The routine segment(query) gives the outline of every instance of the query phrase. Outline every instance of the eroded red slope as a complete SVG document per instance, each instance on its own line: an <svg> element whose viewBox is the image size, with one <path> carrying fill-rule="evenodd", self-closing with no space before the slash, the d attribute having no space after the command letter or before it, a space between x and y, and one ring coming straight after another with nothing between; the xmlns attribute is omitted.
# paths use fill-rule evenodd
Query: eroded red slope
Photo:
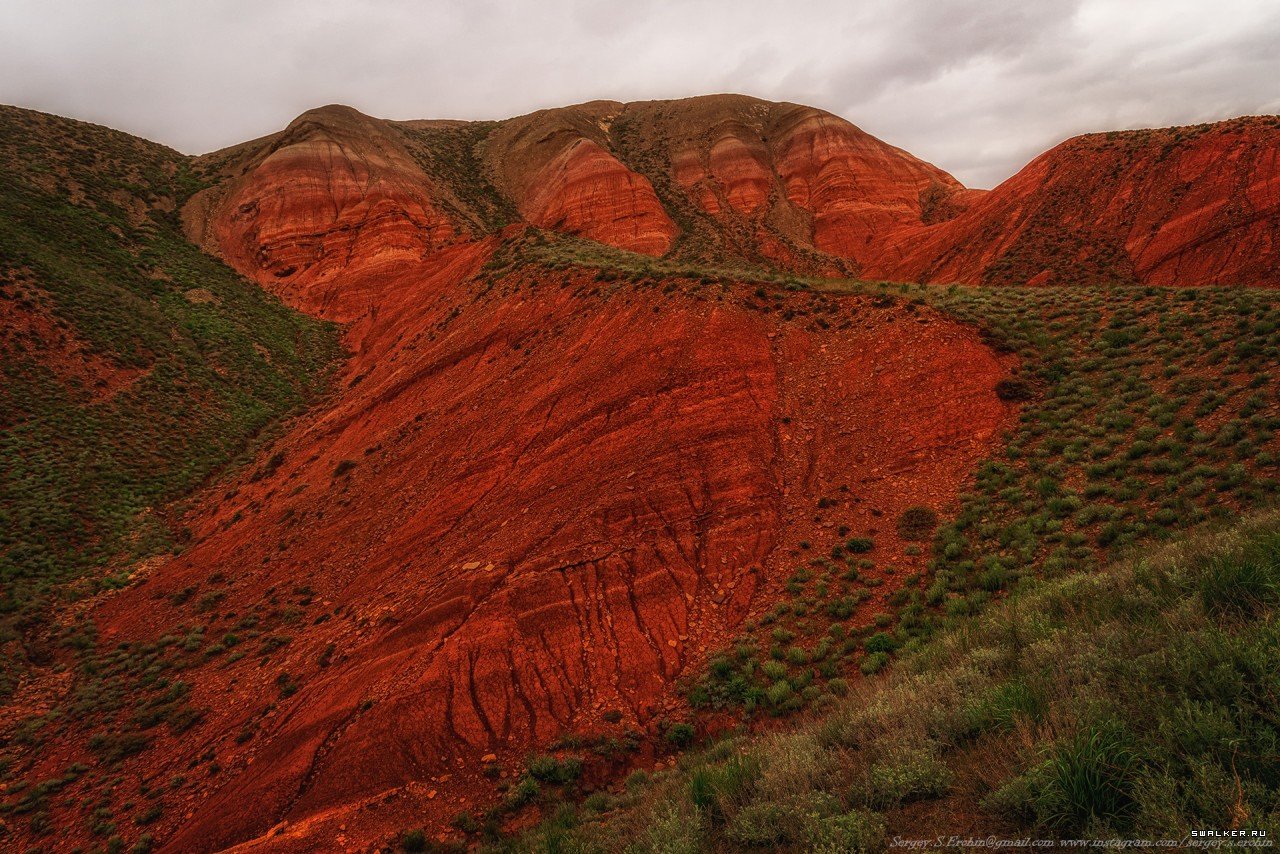
<svg viewBox="0 0 1280 854"><path fill-rule="evenodd" d="M626 167L609 149L607 127L624 105L613 102L594 102L576 107L543 111L505 122L486 144L488 160L504 191L511 197L524 217L532 224L651 256L661 256L670 249L679 230L658 199L649 180Z"/></svg>
<svg viewBox="0 0 1280 854"><path fill-rule="evenodd" d="M664 294L656 288L598 296L590 276L489 286L464 280L488 249L470 245L376 277L381 310L356 322L351 339L359 348L343 379L348 388L329 408L301 422L271 450L283 458L268 475L252 474L194 518L198 544L139 586L111 600L97 615L106 640L157 636L198 618L217 636L251 613L261 616L256 629L290 641L271 657L210 664L191 677L194 704L211 709L199 739L161 742L148 755L149 774L161 777L212 749L221 767L174 829L172 850L211 849L261 836L289 821L270 846L309 848L342 836L368 841L413 824L444 825L462 808L491 798L493 784L478 774L487 753L512 770L529 750L570 732L648 731L679 702L673 680L727 640L745 615L768 605L789 569L785 551L826 523L872 530L909 503L944 505L1001 426L1007 410L991 390L1005 370L973 333L931 314L849 298L822 315L833 329L754 310L743 292ZM211 620L199 612L199 596L172 606L176 593L190 587L221 595ZM813 522L816 499L841 496L828 521ZM909 563L887 529L878 535L885 552ZM278 696L282 672L301 687L291 699ZM211 585L211 566L227 579Z"/></svg>
<svg viewBox="0 0 1280 854"><path fill-rule="evenodd" d="M1280 286L1280 119L1262 117L1190 127L1094 134L1072 139L1046 153L955 218L938 226L901 235L893 251L885 253L867 272L883 277L938 282L1054 284L1132 282L1160 285L1230 284Z"/></svg>
<svg viewBox="0 0 1280 854"><path fill-rule="evenodd" d="M483 807L497 796L486 765L512 775L528 753L568 734L658 733L663 718L683 708L676 680L733 637L744 618L773 604L801 539L823 542L839 524L874 535L883 558L909 568L924 559L906 554L889 520L912 503L945 507L974 463L986 455L1010 412L993 391L1007 368L971 331L922 308L880 299L785 293L760 301L753 287L678 281L606 288L592 271L484 270L501 237L445 245L458 230L420 217L437 208L431 186L380 141L370 153L315 126L248 153L225 196L202 199L190 217L240 268L303 309L347 324L348 361L332 401L299 421L235 482L206 496L189 519L194 544L141 583L105 600L93 614L104 644L147 641L198 626L225 649L182 674L204 722L183 737L157 731L152 749L124 763L120 798L149 795L165 807L153 831L175 852L236 846L297 851L382 842L404 826L443 829L461 809ZM42 757L50 774L87 755L83 744L67 739ZM211 762L218 770L177 791L156 786Z"/></svg>

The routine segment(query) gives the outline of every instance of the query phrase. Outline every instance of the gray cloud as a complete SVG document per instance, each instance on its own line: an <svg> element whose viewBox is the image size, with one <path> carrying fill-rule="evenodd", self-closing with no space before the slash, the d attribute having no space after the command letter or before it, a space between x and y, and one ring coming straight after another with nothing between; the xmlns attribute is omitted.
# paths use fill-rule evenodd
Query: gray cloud
<svg viewBox="0 0 1280 854"><path fill-rule="evenodd" d="M950 171L971 186L991 186L1058 141L1085 131L1207 121L1280 109L1280 8L1268 0L836 0L682 0L510 0L7 0L0 9L0 101L104 123L196 153L275 131L308 107L339 101L387 118L497 118L597 98L628 100L733 91L821 106Z"/></svg>

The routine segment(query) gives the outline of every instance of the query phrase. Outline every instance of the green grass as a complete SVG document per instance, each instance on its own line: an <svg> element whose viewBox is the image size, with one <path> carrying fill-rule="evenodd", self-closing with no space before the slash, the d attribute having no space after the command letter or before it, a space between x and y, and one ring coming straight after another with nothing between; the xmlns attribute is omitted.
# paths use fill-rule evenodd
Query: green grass
<svg viewBox="0 0 1280 854"><path fill-rule="evenodd" d="M158 805L113 799L121 762L148 749L156 737L184 735L201 723L204 711L191 705L185 671L235 645L233 634L211 644L202 625L188 625L151 643L101 646L93 623L63 604L130 584L136 560L183 547L180 499L227 467L247 460L283 419L322 394L339 353L335 328L302 317L185 240L177 210L199 185L178 153L104 128L10 108L0 108L0 315L6 322L0 342L0 648L0 702L8 699L24 672L71 667L74 687L51 708L22 719L0 751L0 773L9 794L0 804L5 823L25 822L37 836L55 832L49 807L73 783L81 816L113 851L125 828L157 821ZM31 776L46 742L63 738L69 728L85 733L93 762L42 782ZM221 590L201 590L197 610L216 608ZM210 751L192 768L213 775L219 766ZM297 689L282 673L281 694Z"/></svg>
<svg viewBox="0 0 1280 854"><path fill-rule="evenodd" d="M754 737L729 737L621 795L613 810L599 816L586 810L498 845L501 850L635 852L737 850L882 851L888 836L945 834L957 822L1008 837L1180 838L1193 828L1239 828L1280 832L1280 677L1280 632L1274 595L1280 582L1280 515L1273 513L1162 547L1149 556L1112 563L1105 572L1073 571L1048 580L1029 580L977 618L954 623L906 655L888 676L865 681L826 712L793 731ZM1252 605L1245 611L1218 607L1234 591Z"/></svg>
<svg viewBox="0 0 1280 854"><path fill-rule="evenodd" d="M5 107L0 110L0 307L11 321L0 344L0 626L3 661L0 698L10 692L26 660L45 658L40 639L53 602L128 583L127 563L139 557L180 546L184 534L164 508L244 452L263 431L320 394L338 350L334 330L290 310L185 240L176 210L199 185L178 153L104 128ZM117 386L86 384L75 363L92 362L117 379ZM52 336L73 341L71 367L49 357Z"/></svg>
<svg viewBox="0 0 1280 854"><path fill-rule="evenodd" d="M1012 385L1022 412L1000 451L980 465L955 508L934 531L918 507L899 527L932 553L926 567L891 597L881 597L874 587L887 568L875 559L874 542L834 535L796 556L798 573L786 584L784 602L745 624L742 636L687 688L693 705L780 715L831 702L830 680L881 670L897 650L917 646L951 620L967 619L1026 577L1097 568L1136 547L1171 539L1204 523L1227 520L1276 500L1280 409L1270 373L1280 358L1280 299L1272 291L1232 289L1080 288L1065 289L957 288L818 282L813 285L839 292L871 292L928 304L979 329L991 346L1020 360ZM878 602L881 617L868 623L862 601ZM809 660L786 645L798 634ZM790 638L778 642L780 627Z"/></svg>

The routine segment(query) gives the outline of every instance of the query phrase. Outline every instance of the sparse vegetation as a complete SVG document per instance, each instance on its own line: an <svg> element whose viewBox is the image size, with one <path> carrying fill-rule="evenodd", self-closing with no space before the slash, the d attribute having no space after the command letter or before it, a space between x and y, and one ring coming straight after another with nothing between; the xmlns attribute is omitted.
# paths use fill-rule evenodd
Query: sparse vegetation
<svg viewBox="0 0 1280 854"><path fill-rule="evenodd" d="M945 828L953 813L1008 837L1179 838L1193 828L1218 827L1280 831L1280 779L1274 759L1278 728L1280 641L1275 620L1280 588L1280 516L1270 514L1216 533L1201 534L1144 557L1113 563L1106 572L1070 571L1050 580L1026 580L1013 594L974 619L955 622L910 652L888 676L865 681L816 719L795 731L721 741L641 786L628 786L619 808L603 816L579 809L573 831L556 826L562 850L644 852L769 847L776 850L877 851L886 846L886 832L929 822ZM545 825L509 846L515 850L547 850ZM1238 586L1248 610L1221 610L1222 593Z"/></svg>

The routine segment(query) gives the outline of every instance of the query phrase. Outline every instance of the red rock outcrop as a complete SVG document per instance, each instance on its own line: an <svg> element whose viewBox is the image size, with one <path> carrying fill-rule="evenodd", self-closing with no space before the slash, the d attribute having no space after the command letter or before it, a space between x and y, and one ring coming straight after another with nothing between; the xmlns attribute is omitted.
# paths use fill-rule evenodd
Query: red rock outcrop
<svg viewBox="0 0 1280 854"><path fill-rule="evenodd" d="M459 231L434 203L431 182L387 124L346 107L332 106L303 113L280 134L230 154L234 179L199 195L187 209L188 229L199 242L225 257L232 265L279 293L295 296L308 311L338 303L360 304L360 295L324 286L351 267L415 260L450 242Z"/></svg>
<svg viewBox="0 0 1280 854"><path fill-rule="evenodd" d="M674 680L725 643L748 612L768 606L791 570L787 551L814 532L817 497L841 495L832 519L867 531L911 503L945 504L1000 430L1009 409L992 391L1006 369L973 332L923 309L857 299L788 295L782 305L807 313L791 320L752 307L751 288L710 295L685 282L669 294L653 287L597 296L592 274L531 274L493 283L474 277L490 245L472 244L439 251L424 261L372 267L347 283L377 305L349 326L350 360L334 403L302 420L269 451L277 463L248 472L192 516L195 545L140 585L106 601L96 615L105 642L159 636L197 618L217 637L251 614L263 636L289 638L278 652L207 664L186 675L195 705L209 710L198 740L162 737L146 756L150 775L173 773L213 750L222 769L182 819L178 810L160 828L174 851L209 850L257 838L268 849L313 850L338 836L371 841L409 824L445 825L457 811L490 798L479 758L492 752L506 768L565 733L650 729L679 701ZM902 566L912 562L887 529L877 545ZM207 591L220 596L214 612L195 611ZM282 673L301 687L291 698L279 695ZM189 586L202 595L175 606ZM209 582L210 566L226 580Z"/></svg>
<svg viewBox="0 0 1280 854"><path fill-rule="evenodd" d="M901 257L887 255L871 267L877 276L935 282L1064 284L1126 282L1162 285L1234 284L1280 286L1280 118L1250 118L1200 126L1086 135L1068 141L1044 154L951 221L899 239Z"/></svg>
<svg viewBox="0 0 1280 854"><path fill-rule="evenodd" d="M666 254L679 231L657 197L649 180L629 169L608 150L607 133L609 123L623 105L612 102L595 102L578 107L543 111L506 122L488 141L487 154L503 187L529 222L543 228L580 236L623 249L654 256Z"/></svg>

